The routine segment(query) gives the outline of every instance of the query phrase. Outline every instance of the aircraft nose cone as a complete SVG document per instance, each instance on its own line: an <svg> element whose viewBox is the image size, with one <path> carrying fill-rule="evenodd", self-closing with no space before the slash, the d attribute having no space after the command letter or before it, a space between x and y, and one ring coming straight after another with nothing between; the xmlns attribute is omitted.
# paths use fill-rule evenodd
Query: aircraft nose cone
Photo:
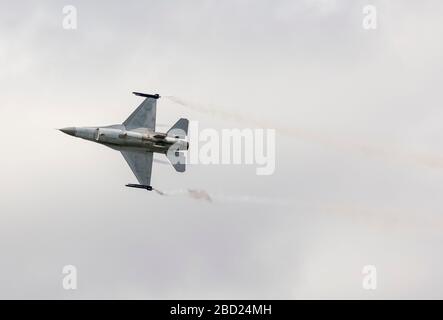
<svg viewBox="0 0 443 320"><path fill-rule="evenodd" d="M74 136L76 135L76 128L74 127L65 127L67 128L58 129L62 132L69 135Z"/></svg>

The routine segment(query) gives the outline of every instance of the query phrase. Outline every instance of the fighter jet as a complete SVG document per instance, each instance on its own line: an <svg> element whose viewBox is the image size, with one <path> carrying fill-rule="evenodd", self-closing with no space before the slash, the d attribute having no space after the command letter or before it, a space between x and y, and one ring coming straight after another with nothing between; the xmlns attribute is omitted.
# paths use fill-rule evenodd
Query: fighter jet
<svg viewBox="0 0 443 320"><path fill-rule="evenodd" d="M165 154L177 172L185 172L185 158L182 151L188 150L189 144L185 139L187 135L189 120L181 118L165 133L156 132L156 104L161 95L157 94L149 94L134 92L132 93L145 98L135 111L121 124L97 127L68 127L59 130L69 135L101 144L121 152L140 184L128 183L126 187L141 188L152 192L151 180L151 176L153 160L153 153Z"/></svg>

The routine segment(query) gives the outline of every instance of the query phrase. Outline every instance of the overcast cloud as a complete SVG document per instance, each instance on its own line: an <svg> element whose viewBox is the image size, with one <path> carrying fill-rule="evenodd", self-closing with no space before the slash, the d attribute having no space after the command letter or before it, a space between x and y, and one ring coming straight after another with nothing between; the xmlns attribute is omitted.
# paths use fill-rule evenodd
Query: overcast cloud
<svg viewBox="0 0 443 320"><path fill-rule="evenodd" d="M338 0L284 1L256 0L214 1L111 1L69 1L78 9L78 30L63 30L63 1L0 1L0 114L2 121L0 172L0 298L133 298L137 299L272 298L443 298L442 214L443 152L442 109L443 3L439 1L342 1ZM267 127L277 129L276 174L257 177L254 166L191 165L185 174L178 174L168 165L154 163L152 185L163 191L202 189L215 197L213 203L180 195L167 197L123 187L135 179L119 152L61 134L54 128L121 123L141 101L131 91L155 93L177 97L214 112L201 112L162 97L157 104L158 123L172 125L180 116L198 121L201 128ZM78 268L78 290L68 292L62 288L62 266L72 264ZM362 289L363 265L377 266L377 290L369 291ZM376 30L363 30L363 6L375 4L379 23ZM236 116L221 117L220 112Z"/></svg>

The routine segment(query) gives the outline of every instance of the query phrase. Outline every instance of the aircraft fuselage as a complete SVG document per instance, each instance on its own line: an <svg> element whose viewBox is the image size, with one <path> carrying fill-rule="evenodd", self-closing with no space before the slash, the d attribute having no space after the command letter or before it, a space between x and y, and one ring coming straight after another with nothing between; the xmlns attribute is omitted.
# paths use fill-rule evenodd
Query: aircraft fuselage
<svg viewBox="0 0 443 320"><path fill-rule="evenodd" d="M99 127L72 127L60 129L65 133L80 138L108 146L114 149L120 150L129 148L134 149L139 149L145 151L160 153L166 154L171 147L175 150L186 150L190 147L187 141L174 137L169 136L165 133L150 131L145 129L137 130L128 130L122 125L113 125L115 126Z"/></svg>

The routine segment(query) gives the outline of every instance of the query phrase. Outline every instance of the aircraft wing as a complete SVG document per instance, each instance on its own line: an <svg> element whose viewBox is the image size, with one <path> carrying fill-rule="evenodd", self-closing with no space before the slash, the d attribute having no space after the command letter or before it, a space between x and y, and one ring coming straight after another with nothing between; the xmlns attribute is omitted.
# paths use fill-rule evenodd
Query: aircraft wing
<svg viewBox="0 0 443 320"><path fill-rule="evenodd" d="M153 160L153 152L125 151L121 151L123 156L136 177L138 181L141 185L150 186L152 166Z"/></svg>
<svg viewBox="0 0 443 320"><path fill-rule="evenodd" d="M145 99L131 115L127 118L123 124L127 130L131 130L139 128L147 128L155 131L156 117L156 103L159 96L155 95L145 94L135 92L133 93L140 96L146 97Z"/></svg>

